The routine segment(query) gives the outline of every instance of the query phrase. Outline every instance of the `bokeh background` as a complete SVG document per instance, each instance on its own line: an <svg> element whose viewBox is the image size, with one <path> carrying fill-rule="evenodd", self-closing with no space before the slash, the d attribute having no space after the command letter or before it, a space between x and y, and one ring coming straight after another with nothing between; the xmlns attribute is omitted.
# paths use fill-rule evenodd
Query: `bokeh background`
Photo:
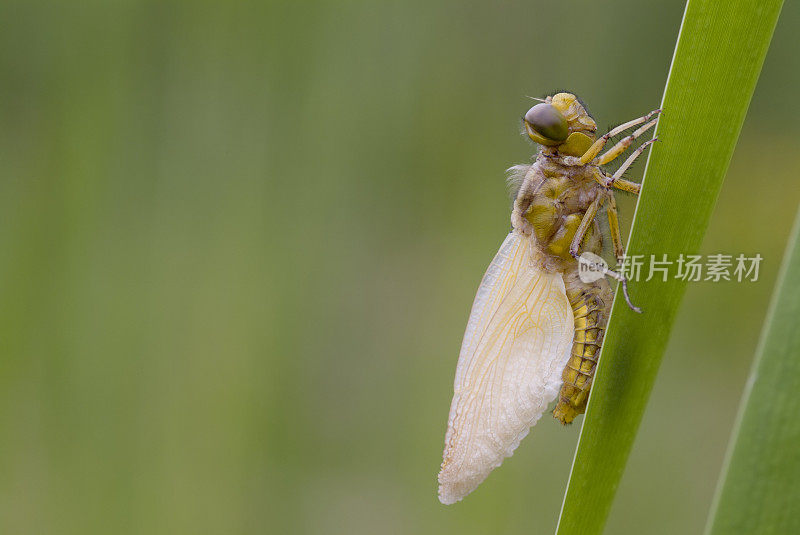
<svg viewBox="0 0 800 535"><path fill-rule="evenodd" d="M555 526L580 424L564 428L545 418L510 460L465 501L449 508L438 504L435 489L456 360L474 289L509 226L504 168L530 159L533 148L520 134L519 119L535 97L566 87L581 95L602 128L642 114L659 104L683 10L683 1L321 2L5 2L0 3L0 314L0 532L9 534L360 533L550 534ZM796 52L800 5L787 1L702 253L763 254L759 282L690 284L606 533L700 533L798 199L800 57ZM629 225L634 201L623 200L623 217Z"/></svg>

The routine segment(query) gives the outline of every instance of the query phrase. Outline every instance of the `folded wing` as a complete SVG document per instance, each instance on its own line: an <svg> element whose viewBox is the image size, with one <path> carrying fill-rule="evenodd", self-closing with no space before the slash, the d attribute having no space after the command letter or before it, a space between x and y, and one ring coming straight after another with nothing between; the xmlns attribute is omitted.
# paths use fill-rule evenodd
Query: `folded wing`
<svg viewBox="0 0 800 535"><path fill-rule="evenodd" d="M561 383L561 373L568 360L573 334L573 314L567 298L561 274L542 271L534 260L535 251L527 239L512 231L507 237L483 278L475 299L463 341L456 372L454 392L445 440L444 458L439 476L439 498L445 505L458 501L475 489L505 457L510 456L558 393Z"/></svg>

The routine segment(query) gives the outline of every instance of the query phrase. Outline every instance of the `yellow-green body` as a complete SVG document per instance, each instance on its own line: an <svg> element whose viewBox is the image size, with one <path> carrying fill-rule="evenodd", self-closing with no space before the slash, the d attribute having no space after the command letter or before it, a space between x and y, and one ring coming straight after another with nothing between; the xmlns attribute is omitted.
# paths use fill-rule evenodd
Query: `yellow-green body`
<svg viewBox="0 0 800 535"><path fill-rule="evenodd" d="M595 135L597 125L574 94L558 93L530 109L523 122L530 138L542 146L533 164L515 170L519 184L511 220L515 230L531 237L540 254L543 270L562 273L568 298L573 310L575 330L571 355L562 375L563 382L553 416L566 425L585 411L613 298L610 286L605 278L584 283L578 276L579 255L586 252L602 255L603 240L596 216L601 205L606 206L615 254L618 259L624 254L621 240L613 188L638 193L639 185L620 178L621 174L651 141L637 149L613 177L600 167L617 157L642 133L654 125L655 121L649 122L598 158L599 151L615 132L649 121L659 110L625 124L598 139ZM605 274L620 279L626 289L624 278L606 269Z"/></svg>
<svg viewBox="0 0 800 535"><path fill-rule="evenodd" d="M567 296L574 311L575 335L570 359L562 374L563 384L554 416L563 423L569 423L585 409L613 296L608 282L604 279L589 283L582 282L578 276L578 262L570 253L570 246L588 208L600 196L609 194L592 177L593 165L574 165L577 158L568 158L566 163L561 155L542 152L526 174L535 181L535 192L525 218L532 228L538 248L543 254L546 269L563 273ZM580 248L580 252L602 253L603 239L596 219L587 230Z"/></svg>

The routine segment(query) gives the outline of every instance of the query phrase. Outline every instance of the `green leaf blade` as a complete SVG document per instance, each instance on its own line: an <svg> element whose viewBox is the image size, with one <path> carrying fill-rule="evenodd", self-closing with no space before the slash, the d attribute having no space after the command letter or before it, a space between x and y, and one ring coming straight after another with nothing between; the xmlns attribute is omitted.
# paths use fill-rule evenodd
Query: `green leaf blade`
<svg viewBox="0 0 800 535"><path fill-rule="evenodd" d="M800 516L796 513L800 498L800 395L800 260L800 211L793 230L780 276L774 291L771 307L766 320L737 423L732 435L729 450L706 531L707 535L722 535L747 533L776 534L800 533Z"/></svg>
<svg viewBox="0 0 800 535"><path fill-rule="evenodd" d="M655 134L664 142L655 144L647 164L642 195L636 208L627 254L674 258L698 251L730 161L783 1L769 0L758 3L689 0L686 9L662 105L664 110ZM556 535L601 534L650 394L677 310L685 290L685 281L670 279L663 283L658 276L648 282L641 281L631 285L632 300L645 311L640 315L628 310L623 298L615 299L604 344L559 521Z"/></svg>

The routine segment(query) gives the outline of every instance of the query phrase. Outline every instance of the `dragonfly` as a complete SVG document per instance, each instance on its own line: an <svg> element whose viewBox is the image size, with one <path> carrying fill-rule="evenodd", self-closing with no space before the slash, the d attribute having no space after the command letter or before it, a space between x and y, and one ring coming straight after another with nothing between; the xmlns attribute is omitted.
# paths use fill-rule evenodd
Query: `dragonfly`
<svg viewBox="0 0 800 535"><path fill-rule="evenodd" d="M625 276L592 259L601 259L604 239L597 219L604 208L614 253L619 264L624 257L615 190L638 195L642 186L622 176L657 137L640 144L614 172L603 167L624 153L657 123L660 109L624 123L598 137L596 123L576 94L561 92L542 99L525 113L522 121L525 134L540 147L533 163L510 168L509 182L513 187L512 228L483 276L472 307L458 360L440 473L438 495L441 502L448 505L463 499L514 451L554 400L553 417L563 424L570 424L586 407L614 294L607 279L617 279L629 308L641 312L630 300ZM612 138L628 132L623 138L603 153ZM599 274L595 277L583 276L587 264Z"/></svg>

